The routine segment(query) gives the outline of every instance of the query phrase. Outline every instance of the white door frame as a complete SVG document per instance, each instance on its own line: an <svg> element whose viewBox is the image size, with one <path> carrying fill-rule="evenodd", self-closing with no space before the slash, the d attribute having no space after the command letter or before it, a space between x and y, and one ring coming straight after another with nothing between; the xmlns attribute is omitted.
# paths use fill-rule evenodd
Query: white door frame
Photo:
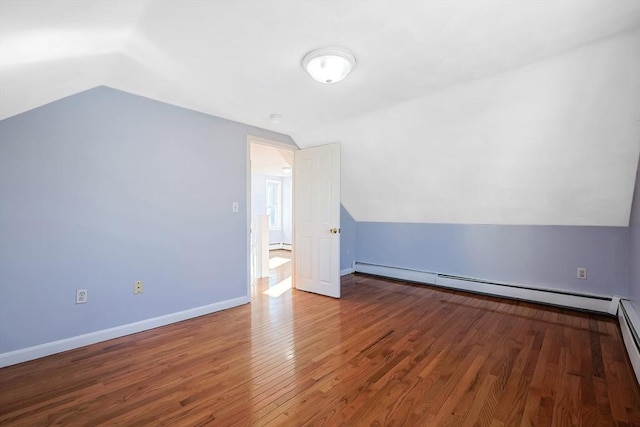
<svg viewBox="0 0 640 427"><path fill-rule="evenodd" d="M247 186L245 206L247 207L246 212L247 248L246 268L247 278L247 294L248 302L251 302L251 255L251 195L252 197L251 178L252 174L251 167L251 144L253 143L290 151L293 152L300 150L297 146L248 134L246 145L247 154L246 159L246 166L247 170L246 175ZM292 224L292 242L295 242L295 224ZM292 257L292 279L295 272L295 261ZM295 168L295 161L292 167L292 190L293 188L293 168ZM292 193L292 211L294 206L293 199L293 190ZM292 223L295 217L292 212Z"/></svg>

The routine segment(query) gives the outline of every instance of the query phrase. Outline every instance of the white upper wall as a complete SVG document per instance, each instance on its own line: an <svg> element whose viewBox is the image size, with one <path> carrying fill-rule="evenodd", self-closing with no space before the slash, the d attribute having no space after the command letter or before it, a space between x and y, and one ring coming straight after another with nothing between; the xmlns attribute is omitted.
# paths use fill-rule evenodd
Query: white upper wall
<svg viewBox="0 0 640 427"><path fill-rule="evenodd" d="M341 140L343 149L342 196L344 205L358 221L494 224L530 224L627 226L640 146L640 32L635 31L532 64L519 69L444 90L437 93L369 113L313 131L293 134L294 139L314 144L326 140Z"/></svg>

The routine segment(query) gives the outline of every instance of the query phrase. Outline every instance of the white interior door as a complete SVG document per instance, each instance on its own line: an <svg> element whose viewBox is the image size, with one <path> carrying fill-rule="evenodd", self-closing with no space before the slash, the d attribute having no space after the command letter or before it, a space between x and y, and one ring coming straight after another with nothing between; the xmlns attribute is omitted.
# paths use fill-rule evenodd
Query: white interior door
<svg viewBox="0 0 640 427"><path fill-rule="evenodd" d="M295 285L297 289L338 298L340 297L340 277L339 272L340 258L340 144L332 144L295 151L294 172L294 227Z"/></svg>

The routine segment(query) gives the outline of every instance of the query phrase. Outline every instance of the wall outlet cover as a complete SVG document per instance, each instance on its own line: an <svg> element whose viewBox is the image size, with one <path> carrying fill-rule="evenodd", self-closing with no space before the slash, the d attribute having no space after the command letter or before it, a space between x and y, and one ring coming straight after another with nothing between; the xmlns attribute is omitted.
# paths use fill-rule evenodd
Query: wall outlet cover
<svg viewBox="0 0 640 427"><path fill-rule="evenodd" d="M80 304L87 303L88 301L88 293L87 289L77 289L76 292L76 304Z"/></svg>
<svg viewBox="0 0 640 427"><path fill-rule="evenodd" d="M587 278L587 269L583 267L578 267L577 270L577 278L579 279L586 280Z"/></svg>
<svg viewBox="0 0 640 427"><path fill-rule="evenodd" d="M144 291L144 283L141 281L136 281L134 284L134 294L142 294Z"/></svg>

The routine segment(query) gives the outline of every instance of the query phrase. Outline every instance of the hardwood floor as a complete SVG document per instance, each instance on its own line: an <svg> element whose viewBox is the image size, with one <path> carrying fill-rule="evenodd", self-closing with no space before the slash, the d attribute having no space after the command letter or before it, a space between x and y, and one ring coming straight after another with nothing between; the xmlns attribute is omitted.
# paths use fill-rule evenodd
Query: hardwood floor
<svg viewBox="0 0 640 427"><path fill-rule="evenodd" d="M344 277L341 300L286 289L286 261L270 278L256 284L251 304L6 368L0 370L0 424L26 426L53 425L173 425L177 426L226 425L469 426L579 426L640 426L640 390L623 349L619 329L613 318L402 283L361 275Z"/></svg>

